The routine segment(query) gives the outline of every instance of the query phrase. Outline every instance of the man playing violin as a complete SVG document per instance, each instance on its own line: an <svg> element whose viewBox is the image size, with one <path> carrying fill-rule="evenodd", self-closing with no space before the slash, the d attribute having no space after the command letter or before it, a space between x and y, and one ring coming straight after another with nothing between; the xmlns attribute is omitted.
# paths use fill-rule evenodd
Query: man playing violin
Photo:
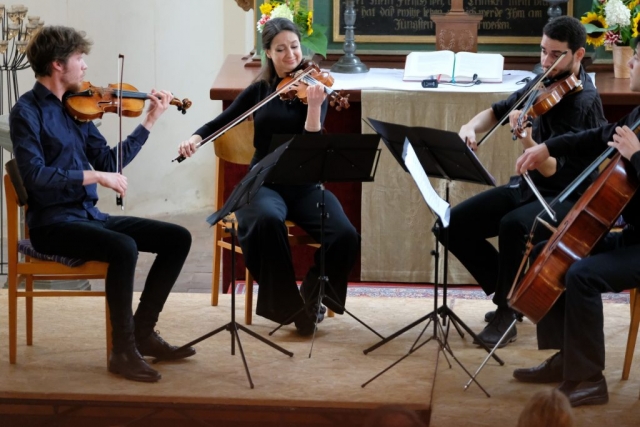
<svg viewBox="0 0 640 427"><path fill-rule="evenodd" d="M507 184L481 193L455 206L451 212L448 248L469 271L488 296L494 292L493 302L497 305L497 311L486 313L485 318L489 323L477 337L488 345L495 346L517 315L507 304L507 296L518 270L526 244L526 238L542 206L524 180L516 176ZM519 142L526 149L557 135L589 129L605 123L601 100L591 80L581 65L585 53L586 33L580 21L572 17L562 16L552 20L545 25L541 42L541 64L545 71L566 51L565 55L548 75L552 84L572 74L583 84L564 96L559 103L545 113L533 119L530 128L526 128L527 112L515 110L508 114L509 125L514 129L519 127L517 134ZM549 202L565 188L588 164L584 159L553 157L540 164L530 174L541 195ZM476 134L486 132L496 125L537 81L534 79L512 95L478 114L460 128L459 135L472 150L477 149ZM554 205L557 216L562 219L576 199ZM516 339L517 332L513 326L501 347ZM496 236L500 239L498 250L487 240Z"/></svg>
<svg viewBox="0 0 640 427"><path fill-rule="evenodd" d="M113 333L113 349L109 359L109 371L137 381L156 382L162 376L149 366L142 356L178 359L196 354L192 347L177 352L154 331L158 317L187 257L191 243L190 231L180 226L153 220L124 216L112 216L102 213L96 206L98 199L97 184L110 189L123 196L127 189L127 178L116 171L117 150L110 147L92 122L77 122L65 109L63 102L65 93L79 90L87 68L83 56L89 53L91 44L82 32L63 26L48 26L42 28L29 43L26 53L37 80L32 90L20 97L10 114L10 131L15 158L28 195L27 222L33 247L41 253L109 263L105 286ZM123 164L128 164L141 149L155 123L167 108L172 97L168 91L151 91L150 106L142 123L120 144ZM146 281L135 315L132 310L134 275L139 250L157 254Z"/></svg>
<svg viewBox="0 0 640 427"><path fill-rule="evenodd" d="M607 403L608 399L607 385L603 373L605 366L605 348L603 324L603 310L601 294L607 292L619 292L640 286L640 193L636 192L629 201L622 213L626 225L622 232L609 233L596 245L591 255L571 264L564 278L565 291L547 314L537 325L538 345L540 349L558 349L561 350L536 368L514 370L513 376L520 381L540 383L561 382L559 389L568 396L573 406ZM609 146L615 148L628 163L627 173L636 174L640 180L640 143L636 134L640 121L640 107L636 107L630 114L617 122L581 132L554 137L537 146L527 149L517 161L516 167L519 174L534 169L551 157L565 156L578 157L599 155ZM636 45L635 53L628 63L630 70L630 90L640 93L640 56Z"/></svg>
<svg viewBox="0 0 640 427"><path fill-rule="evenodd" d="M315 260L298 289L284 220L292 220L316 240L321 241L321 219L317 205L322 199L322 191L315 185L265 184L257 191L249 204L236 211L239 241L247 267L260 286L256 310L257 314L278 323L294 322L298 333L303 336L312 334L326 311L319 298L320 248L315 252ZM202 126L187 140L181 143L178 151L181 156L189 157L195 153L198 143L208 136L213 134L274 93L280 83L302 64L299 30L293 22L285 18L274 18L267 21L262 32L262 44L266 59L262 72L256 81L239 94L232 104L217 117ZM255 151L251 167L269 153L272 135L279 134L321 133L328 106L324 86L320 83L306 87L307 106L297 98L287 102L277 98L272 99L254 113L254 143ZM342 315L347 292L348 276L356 260L360 242L360 237L343 210L338 199L330 191L326 191L324 201L327 212L324 239L327 275L331 286L326 293L337 305L326 299L327 307Z"/></svg>

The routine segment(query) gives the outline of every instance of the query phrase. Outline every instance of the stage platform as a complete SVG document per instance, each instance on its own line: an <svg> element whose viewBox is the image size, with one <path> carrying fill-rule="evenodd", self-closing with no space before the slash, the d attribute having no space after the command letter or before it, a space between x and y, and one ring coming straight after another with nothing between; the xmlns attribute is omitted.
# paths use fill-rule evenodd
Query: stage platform
<svg viewBox="0 0 640 427"><path fill-rule="evenodd" d="M510 375L515 368L536 366L553 352L536 350L535 326L527 320L518 324L518 341L499 351L506 364L502 366L491 360L477 378L492 397L488 398L475 384L463 391L468 376L450 357L451 369L435 343L428 344L363 389L360 385L405 353L423 328L416 328L391 343L365 356L361 351L377 342L377 338L349 316L328 317L321 325L310 359L310 339L298 337L291 325L273 335L273 341L295 354L291 358L240 332L255 388L250 389L239 352L231 356L230 335L225 331L197 345L197 355L184 361L154 365L164 376L157 384L134 383L106 372L103 300L94 298L36 300L34 346L26 347L21 313L17 365L8 364L6 323L0 323L0 426L58 425L63 426L254 426L362 426L374 408L395 403L415 411L431 427L514 425L527 400L538 391L555 386L517 383ZM607 379L611 401L607 405L576 408L575 413L579 426L637 426L640 422L640 360L636 354L629 381L620 380L629 322L629 306L618 298L604 303L607 346ZM219 307L210 307L208 294L175 293L170 296L157 328L170 343L182 344L229 322L230 295L223 295ZM360 297L348 297L348 308L384 336L424 315L434 303L428 298ZM471 293L450 299L451 307L474 331L482 330L484 312L493 307L490 300ZM457 358L471 371L475 371L486 353L452 330L449 342ZM265 338L274 324L256 316L251 329ZM0 319L5 319L7 296L5 291L0 291ZM242 313L242 297L236 311Z"/></svg>
<svg viewBox="0 0 640 427"><path fill-rule="evenodd" d="M295 355L291 358L240 331L240 337L255 388L250 388L238 348L235 357L231 355L230 333L224 331L198 344L196 356L179 362L165 362L154 365L164 377L156 384L132 382L107 372L104 331L104 304L102 298L50 298L35 301L34 346L25 346L24 315L20 313L18 358L16 366L8 363L6 327L0 328L0 341L3 347L0 357L0 416L7 417L1 425L24 425L28 412L35 418L45 420L55 411L63 411L60 425L102 425L123 424L133 418L149 415L149 419L132 425L194 425L194 419L217 425L312 425L360 425L372 409L382 405L399 404L414 410L428 423L437 361L437 346L427 349L362 389L362 384L397 358L411 345L412 336L402 337L365 357L363 349L377 342L376 336L348 316L328 318L320 324L312 354L309 358L311 340L297 336L293 325L286 326L269 338ZM207 294L172 294L165 307L158 329L166 340L175 344L183 344L223 325L230 320L230 295L222 295L219 307L210 307ZM423 299L396 299L352 298L349 303L352 312L385 335L414 320L417 313L425 313L433 302ZM265 337L275 324L256 316L251 330ZM0 313L6 313L7 292L0 292ZM242 313L241 302L236 313Z"/></svg>

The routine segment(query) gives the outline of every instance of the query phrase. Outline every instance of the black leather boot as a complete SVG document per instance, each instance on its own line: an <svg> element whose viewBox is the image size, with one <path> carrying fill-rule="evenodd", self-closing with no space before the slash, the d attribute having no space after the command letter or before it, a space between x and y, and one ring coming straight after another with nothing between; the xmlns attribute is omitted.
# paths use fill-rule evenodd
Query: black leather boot
<svg viewBox="0 0 640 427"><path fill-rule="evenodd" d="M494 318L491 321L477 336L479 340L483 341L488 347L494 347L505 333L511 324L516 318L515 311L509 308L499 308L496 311ZM515 324L509 331L500 345L501 348L516 340L517 332ZM473 344L479 344L476 340Z"/></svg>
<svg viewBox="0 0 640 427"><path fill-rule="evenodd" d="M127 379L135 381L148 382L156 382L161 379L160 373L150 367L134 346L131 346L121 352L117 353L112 352L109 359L109 372L122 375Z"/></svg>
<svg viewBox="0 0 640 427"><path fill-rule="evenodd" d="M492 321L495 316L496 311L494 310L485 312L484 321L488 323ZM523 320L523 314L518 312L516 312L516 316L519 322L522 322Z"/></svg>
<svg viewBox="0 0 640 427"><path fill-rule="evenodd" d="M160 337L157 331L154 331L146 338L136 344L138 350L142 356L147 356L154 357L161 360L177 360L192 356L197 352L193 347L181 348L170 344Z"/></svg>

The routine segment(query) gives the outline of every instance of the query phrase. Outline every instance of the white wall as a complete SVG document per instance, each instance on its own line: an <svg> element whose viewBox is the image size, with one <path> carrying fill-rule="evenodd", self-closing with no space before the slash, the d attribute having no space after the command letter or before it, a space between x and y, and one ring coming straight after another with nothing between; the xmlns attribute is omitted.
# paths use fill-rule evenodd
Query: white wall
<svg viewBox="0 0 640 427"><path fill-rule="evenodd" d="M71 26L85 31L94 44L86 60L89 67L85 78L98 87L117 82L117 58L119 53L124 54L124 81L145 92L153 88L170 90L178 98L189 98L194 104L184 116L173 107L162 116L153 129L145 146L136 159L123 170L130 183L126 199L126 215L154 216L166 213L175 213L211 207L213 198L214 157L211 144L206 146L194 157L180 164L170 162L176 155L179 142L189 137L199 126L217 115L221 110L221 102L209 100L209 90L227 54L246 54L253 46L253 24L252 11L245 12L232 0L21 0L29 9L28 15L38 15L46 24ZM118 139L118 122L116 114L104 114L100 129L112 146ZM100 210L113 213L118 212L115 205L115 195L109 190L100 191ZM30 89L35 81L31 69L19 71L20 94ZM140 123L141 118L124 118L122 131L125 136Z"/></svg>

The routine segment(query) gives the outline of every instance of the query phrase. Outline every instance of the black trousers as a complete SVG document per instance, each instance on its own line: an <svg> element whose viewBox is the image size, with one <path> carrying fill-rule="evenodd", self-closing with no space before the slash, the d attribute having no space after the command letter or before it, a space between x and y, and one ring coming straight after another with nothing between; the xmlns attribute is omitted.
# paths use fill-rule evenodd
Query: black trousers
<svg viewBox="0 0 640 427"><path fill-rule="evenodd" d="M142 339L152 332L172 287L177 279L190 249L191 243L191 234L183 227L165 222L128 216L110 216L107 221L82 221L61 223L40 227L30 230L30 237L34 248L40 252L109 263L105 287L113 331L113 352L120 352L135 343L135 338ZM134 320L132 306L134 279L137 259L139 251L157 254L147 277Z"/></svg>
<svg viewBox="0 0 640 427"><path fill-rule="evenodd" d="M487 295L494 293L493 302L499 307L507 307L507 296L516 276L524 254L529 233L536 217L544 209L536 198L527 197L524 201L522 189L518 186L513 187L505 185L482 192L460 203L451 210L448 232L448 249L461 262L482 288ZM567 200L553 207L559 222L567 214L574 202ZM550 234L546 227L538 226L533 243L549 238ZM498 250L488 239L498 236ZM546 212L542 217L547 222L552 223ZM444 232L438 237L444 245ZM550 203L553 197L549 196L544 199Z"/></svg>
<svg viewBox="0 0 640 427"><path fill-rule="evenodd" d="M618 292L640 286L640 240L636 233L626 230L622 233L610 233L594 250L593 255L574 263L567 272L565 278L565 291L547 314L537 325L538 344L540 349L559 349L563 350L564 370L564 380L583 381L601 374L605 367L605 347L603 325L603 310L601 294L607 292Z"/></svg>
<svg viewBox="0 0 640 427"><path fill-rule="evenodd" d="M256 314L277 322L284 322L303 307L303 301L297 286L285 220L292 220L319 243L321 238L321 211L317 206L322 196L321 190L315 185L294 186L284 185L262 186L249 204L236 211L238 222L238 237L246 265L260 286L258 295ZM346 216L337 198L329 191L325 189L325 205L328 216L325 222L324 238L326 275L330 281L325 294L343 306L346 299L348 276L356 260L361 238ZM308 297L313 298L313 294L317 295L321 249L315 252L314 263L306 275L302 284ZM340 314L344 311L338 306L327 304L329 308Z"/></svg>

